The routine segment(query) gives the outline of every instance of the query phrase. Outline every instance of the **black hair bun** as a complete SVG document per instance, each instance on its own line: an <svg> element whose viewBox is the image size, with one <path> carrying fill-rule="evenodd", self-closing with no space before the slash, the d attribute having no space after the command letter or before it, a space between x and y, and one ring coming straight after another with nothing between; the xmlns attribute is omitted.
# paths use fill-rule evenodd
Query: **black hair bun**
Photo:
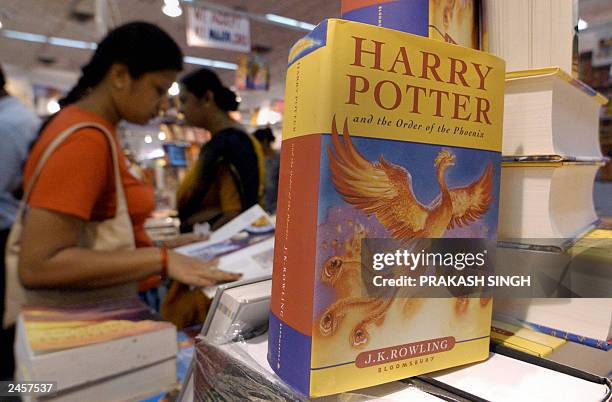
<svg viewBox="0 0 612 402"><path fill-rule="evenodd" d="M238 110L239 102L238 102L236 93L229 89L230 88L222 87L215 93L215 102L222 110L227 111L234 111Z"/></svg>

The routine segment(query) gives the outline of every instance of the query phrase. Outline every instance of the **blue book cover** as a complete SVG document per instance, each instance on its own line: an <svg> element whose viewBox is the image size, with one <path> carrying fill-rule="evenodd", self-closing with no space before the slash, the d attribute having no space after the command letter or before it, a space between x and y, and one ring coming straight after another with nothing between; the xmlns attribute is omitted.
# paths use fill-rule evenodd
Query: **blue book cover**
<svg viewBox="0 0 612 402"><path fill-rule="evenodd" d="M604 340L600 340L582 336L568 332L521 320L518 320L525 326L536 331L560 338L565 339L569 341L578 343L604 350L606 351L612 349L612 339Z"/></svg>

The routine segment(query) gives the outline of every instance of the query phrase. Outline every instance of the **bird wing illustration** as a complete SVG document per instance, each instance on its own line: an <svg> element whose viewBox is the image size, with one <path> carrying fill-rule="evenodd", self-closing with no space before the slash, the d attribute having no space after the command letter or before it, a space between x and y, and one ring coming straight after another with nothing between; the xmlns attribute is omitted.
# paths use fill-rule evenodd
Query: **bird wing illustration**
<svg viewBox="0 0 612 402"><path fill-rule="evenodd" d="M327 150L332 179L336 189L346 202L368 214L375 214L377 218L389 231L393 237L404 239L415 237L424 229L429 210L416 200L413 192L411 175L406 169L388 162L381 156L378 162L371 162L365 159L354 147L349 134L347 119L344 124L342 141L339 136L334 115L332 122L332 143L335 153L327 145Z"/></svg>
<svg viewBox="0 0 612 402"><path fill-rule="evenodd" d="M493 182L493 174L494 170L491 161L489 161L485 170L479 179L464 187L454 188L450 190L450 194L453 206L452 217L447 229L465 226L481 218L487 211L491 203L493 196L492 192Z"/></svg>

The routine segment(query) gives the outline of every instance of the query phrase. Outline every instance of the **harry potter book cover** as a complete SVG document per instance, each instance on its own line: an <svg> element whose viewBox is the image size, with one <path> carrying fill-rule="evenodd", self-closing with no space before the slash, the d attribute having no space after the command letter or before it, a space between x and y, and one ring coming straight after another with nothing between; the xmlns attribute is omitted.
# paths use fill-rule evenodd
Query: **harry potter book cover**
<svg viewBox="0 0 612 402"><path fill-rule="evenodd" d="M497 226L503 109L504 61L485 53L397 31L354 22L332 19L323 22L291 49L287 79L269 337L269 363L278 375L301 393L315 397L342 392L485 359L488 355L491 317L490 298L434 298L401 296L399 288L386 297L373 297L362 293L364 272L368 270L361 261L362 240L375 238L401 240L446 238L495 239Z"/></svg>

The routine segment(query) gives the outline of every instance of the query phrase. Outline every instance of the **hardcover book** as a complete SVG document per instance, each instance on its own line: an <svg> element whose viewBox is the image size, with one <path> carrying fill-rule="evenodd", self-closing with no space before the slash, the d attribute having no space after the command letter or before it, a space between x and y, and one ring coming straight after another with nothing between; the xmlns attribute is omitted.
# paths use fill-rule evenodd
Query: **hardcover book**
<svg viewBox="0 0 612 402"><path fill-rule="evenodd" d="M528 243L535 239L546 239L542 242L552 245L559 245L578 237L598 222L598 217L595 210L593 197L594 179L602 163L562 161L534 162L504 162L501 174L501 188L499 226L498 235L501 240L515 241ZM566 196L572 194L571 198Z"/></svg>
<svg viewBox="0 0 612 402"><path fill-rule="evenodd" d="M154 395L165 394L172 391L177 387L177 364L175 358L171 358L114 376L104 378L82 386L74 387L49 397L39 398L29 395L22 396L21 402L43 401L48 402L81 402L132 401L144 401L153 400Z"/></svg>
<svg viewBox="0 0 612 402"><path fill-rule="evenodd" d="M611 337L607 340L603 340L591 338L565 331L547 327L545 326L526 322L522 323L529 328L542 332L542 333L568 340L568 341L573 342L607 351L612 349L612 336L607 335Z"/></svg>
<svg viewBox="0 0 612 402"><path fill-rule="evenodd" d="M567 342L563 339L557 338L553 336L531 330L531 329L497 320L493 320L491 328L491 339L493 343L496 343L540 357L547 356Z"/></svg>
<svg viewBox="0 0 612 402"><path fill-rule="evenodd" d="M592 298L584 297L582 298L550 298L544 299L540 298L526 299L496 299L495 306L495 315L502 321L519 323L531 329L568 340L605 350L612 348L612 298Z"/></svg>
<svg viewBox="0 0 612 402"><path fill-rule="evenodd" d="M575 79L558 67L511 72L506 75L503 156L546 156L552 159L574 159L580 161L600 161L602 157L599 141L599 115L602 105L609 103L606 98L579 80Z"/></svg>
<svg viewBox="0 0 612 402"><path fill-rule="evenodd" d="M580 256L593 259L598 261L602 261L612 263L612 229L598 227L589 232L575 242L568 251L568 254L574 256Z"/></svg>
<svg viewBox="0 0 612 402"><path fill-rule="evenodd" d="M402 32L349 21L332 19L324 21L290 50L280 178L269 337L269 361L276 374L307 397L322 396L370 386L483 359L488 356L491 313L489 298L373 298L362 295L361 246L363 239L477 238L495 239L497 227L504 76L504 61L485 53Z"/></svg>
<svg viewBox="0 0 612 402"><path fill-rule="evenodd" d="M341 14L343 19L389 28L471 48L478 49L480 24L479 14L480 4L479 0L465 0L459 1L447 0L341 0Z"/></svg>
<svg viewBox="0 0 612 402"><path fill-rule="evenodd" d="M19 381L45 381L51 379L58 382L58 390L62 392L73 387L88 384L170 359L174 359L177 353L176 328L170 323L162 321L160 317L137 299L121 299L105 301L93 304L57 307L25 307L18 319L15 348L17 369L16 376Z"/></svg>

